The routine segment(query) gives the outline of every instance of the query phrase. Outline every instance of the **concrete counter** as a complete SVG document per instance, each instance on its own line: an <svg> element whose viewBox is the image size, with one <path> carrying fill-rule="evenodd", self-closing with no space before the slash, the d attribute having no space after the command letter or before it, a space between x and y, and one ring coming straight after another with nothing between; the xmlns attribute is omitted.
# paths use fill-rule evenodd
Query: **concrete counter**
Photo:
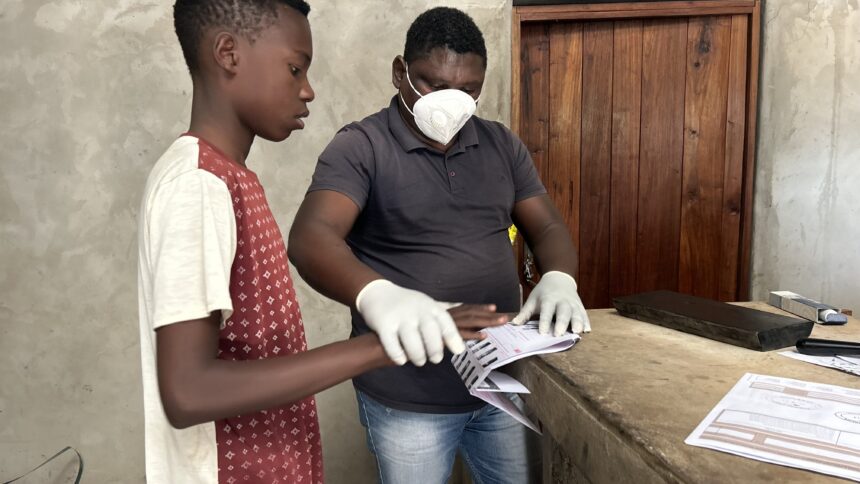
<svg viewBox="0 0 860 484"><path fill-rule="evenodd" d="M860 388L860 377L786 358L775 352L758 352L721 343L620 316L614 309L588 311L594 332L587 335L573 350L559 354L531 358L513 365L512 373L532 391L525 399L530 411L541 421L544 429L544 482L585 483L755 483L760 482L805 483L847 482L836 478L744 458L716 451L686 445L683 441L744 374L748 372ZM815 326L811 337L860 340L860 320L851 317L845 326ZM763 303L742 303L757 309L782 312Z"/></svg>

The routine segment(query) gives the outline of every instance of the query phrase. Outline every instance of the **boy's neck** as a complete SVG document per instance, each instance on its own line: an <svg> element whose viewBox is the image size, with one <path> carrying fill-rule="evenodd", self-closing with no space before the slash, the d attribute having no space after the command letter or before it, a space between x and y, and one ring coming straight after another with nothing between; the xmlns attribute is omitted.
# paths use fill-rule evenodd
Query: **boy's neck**
<svg viewBox="0 0 860 484"><path fill-rule="evenodd" d="M190 133L200 137L217 148L233 160L243 166L247 165L246 160L255 136L247 127L243 125L230 105L224 93L209 88L202 82L195 80L193 94L191 118L189 129Z"/></svg>

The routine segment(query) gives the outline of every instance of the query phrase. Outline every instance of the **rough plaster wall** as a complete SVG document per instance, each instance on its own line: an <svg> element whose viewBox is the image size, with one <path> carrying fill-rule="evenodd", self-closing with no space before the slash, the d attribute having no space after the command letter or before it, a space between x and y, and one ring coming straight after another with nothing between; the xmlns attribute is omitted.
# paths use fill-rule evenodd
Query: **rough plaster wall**
<svg viewBox="0 0 860 484"><path fill-rule="evenodd" d="M860 7L857 0L771 0L766 3L755 202L753 260L753 298L764 299L771 290L789 290L833 304L860 310L860 137Z"/></svg>
<svg viewBox="0 0 860 484"><path fill-rule="evenodd" d="M0 307L0 481L10 478L68 444L79 448L86 461L85 483L143 481L143 431L137 326L136 275L136 218L144 179L157 157L187 125L190 106L190 83L172 30L171 0L140 3L133 0L0 0L0 41L5 47L0 68ZM306 129L282 144L256 143L248 163L263 178L275 216L286 233L309 181L317 155L340 126L386 106L393 91L390 82L391 59L401 51L408 25L423 9L442 4L455 5L471 14L485 33L490 57L487 80L477 114L506 122L509 117L510 0L478 0L466 2L419 0L311 1L315 56L310 74L317 94ZM345 384L319 395L328 482L371 482L374 471L356 415L351 385ZM348 321L345 309L317 295L299 280L298 289L311 347L347 337ZM71 458L52 466L54 476Z"/></svg>

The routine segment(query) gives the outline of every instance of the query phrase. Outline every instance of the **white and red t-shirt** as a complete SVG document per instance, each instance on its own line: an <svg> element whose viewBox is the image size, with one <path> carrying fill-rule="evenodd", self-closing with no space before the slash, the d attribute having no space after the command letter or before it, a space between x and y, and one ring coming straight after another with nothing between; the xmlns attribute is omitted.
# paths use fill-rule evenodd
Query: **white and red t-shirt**
<svg viewBox="0 0 860 484"><path fill-rule="evenodd" d="M159 395L156 367L156 329L166 325L206 317L215 310L222 314L218 357L227 360L249 360L291 355L307 349L303 325L290 274L284 241L256 175L198 137L185 135L176 140L153 167L145 189L139 223L139 300L141 351L144 396L147 481L153 483L323 483L323 471L316 405L313 397L280 407L178 430L168 423Z"/></svg>

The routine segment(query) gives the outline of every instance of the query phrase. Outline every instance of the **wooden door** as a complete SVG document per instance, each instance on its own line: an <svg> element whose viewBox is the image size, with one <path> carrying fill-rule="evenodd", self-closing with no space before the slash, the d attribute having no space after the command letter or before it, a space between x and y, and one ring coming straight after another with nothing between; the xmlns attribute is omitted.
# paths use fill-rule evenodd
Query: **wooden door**
<svg viewBox="0 0 860 484"><path fill-rule="evenodd" d="M550 195L567 222L579 254L578 284L586 308L610 307L613 297L662 288L725 301L747 299L749 270L749 229L751 201L757 50L750 47L752 37L757 45L757 2L727 2L754 6L755 10L713 10L702 16L690 9L682 15L627 19L617 6L605 20L579 5L565 8L588 13L586 19L528 20L527 14L538 7L515 7L514 126L528 147Z"/></svg>

